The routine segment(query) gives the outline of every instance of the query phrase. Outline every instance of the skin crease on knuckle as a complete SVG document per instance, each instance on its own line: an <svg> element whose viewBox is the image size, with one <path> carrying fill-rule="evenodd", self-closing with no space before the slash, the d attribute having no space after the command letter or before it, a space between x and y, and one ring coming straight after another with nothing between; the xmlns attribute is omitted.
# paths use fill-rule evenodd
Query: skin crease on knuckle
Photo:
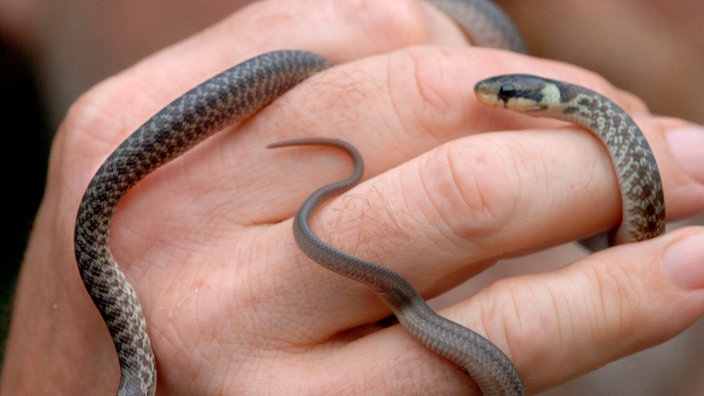
<svg viewBox="0 0 704 396"><path fill-rule="evenodd" d="M490 139L485 139L475 146L469 143L472 139L468 137L468 144L444 146L438 154L438 158L445 158L444 163L440 162L445 170L436 170L422 178L433 184L424 186L431 206L438 209L438 214L432 217L445 220L445 225L433 224L436 228L449 228L454 236L460 238L459 244L472 244L481 245L483 240L491 240L511 223L517 214L515 210L520 196L520 179L515 177L518 173L507 171L501 166L516 164L512 161L504 162L504 149L493 144ZM458 197L450 202L447 197ZM458 217L457 212L465 215Z"/></svg>
<svg viewBox="0 0 704 396"><path fill-rule="evenodd" d="M446 170L431 172L435 175L448 175L446 183L460 195L461 201L457 204L448 206L446 199L442 207L446 212L441 217L450 221L448 225L464 245L460 251L471 252L475 261L524 254L527 249L536 249L534 245L552 244L563 241L567 236L561 234L578 232L564 226L560 232L547 232L538 240L534 234L524 232L535 227L550 229L561 223L559 215L554 215L552 211L571 210L584 200L583 191L577 193L567 181L561 180L556 168L571 169L577 165L554 163L562 158L558 155L546 155L544 141L555 131L533 137L527 132L513 135L509 132L476 135L462 139L460 144L447 144ZM571 196L571 200L536 200L532 197L544 195L548 197ZM433 191L445 191L447 187L433 185ZM448 194L438 194L435 199L441 202ZM577 173L572 183L582 183ZM598 145L586 139L593 147Z"/></svg>
<svg viewBox="0 0 704 396"><path fill-rule="evenodd" d="M336 9L335 14L343 16L334 18L337 20L353 20L351 24L370 40L392 40L383 44L391 48L398 48L406 46L410 43L424 42L428 40L429 33L423 28L427 25L424 21L425 17L419 2L405 1L400 2L396 1L355 0L350 2L330 1Z"/></svg>
<svg viewBox="0 0 704 396"><path fill-rule="evenodd" d="M268 31L284 30L298 36L297 47L312 48L325 55L335 63L381 53L411 45L435 42L445 40L449 43L459 43L464 42L463 36L453 22L438 12L431 14L432 23L428 23L428 11L431 7L419 1L370 0L340 1L326 0L301 2L294 5L293 9L287 8L282 11L280 5L269 7L265 4L253 4L245 10L251 15L243 22L254 20L252 27L258 33L251 39L258 43L259 50L278 42L280 47L292 46L281 41L289 41L290 35L282 38L276 33L259 34L259 30L264 26L276 26ZM223 28L228 29L239 24L229 24ZM315 25L316 29L306 28L311 23Z"/></svg>

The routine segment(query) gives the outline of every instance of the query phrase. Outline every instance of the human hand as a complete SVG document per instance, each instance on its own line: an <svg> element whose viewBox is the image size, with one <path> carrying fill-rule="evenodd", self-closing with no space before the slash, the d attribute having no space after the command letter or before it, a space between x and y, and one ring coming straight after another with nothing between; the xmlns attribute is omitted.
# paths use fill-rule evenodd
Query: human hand
<svg viewBox="0 0 704 396"><path fill-rule="evenodd" d="M350 4L310 2L284 10L273 2L257 3L204 33L156 55L95 88L72 107L54 144L47 191L24 263L2 389L24 384L72 393L104 393L117 387L117 366L111 342L78 277L71 248L74 217L81 194L94 170L124 137L168 101L214 73L251 56L275 48L301 48L319 52L340 65L311 78L240 127L225 130L144 180L122 201L112 228L112 250L142 300L158 362L158 390L164 394L255 393L459 393L471 389L471 382L451 364L426 351L397 327L378 324L389 312L367 289L329 272L302 256L293 242L290 219L305 196L322 184L346 174L349 164L339 152L313 149L270 152L263 149L270 142L299 136L334 136L353 142L366 157L366 182L321 210L312 225L323 238L343 250L394 268L427 296L437 295L503 257L516 256L613 227L619 219L618 187L605 150L588 133L553 121L536 120L484 107L473 100L473 82L489 75L527 71L587 85L606 94L632 113L650 139L663 174L669 215L675 220L702 210L701 168L676 160L666 139L686 123L648 115L642 103L590 73L571 66L493 50L463 47L461 34L444 16L421 4L387 5L377 2L361 11ZM663 265L663 257L701 263L701 239L688 247L674 243L688 235L702 239L701 229L681 230L649 242L610 249L549 274L505 279L440 313L487 336L511 356L533 393L675 335L704 312L704 298L693 274L685 278ZM39 384L26 367L54 379Z"/></svg>

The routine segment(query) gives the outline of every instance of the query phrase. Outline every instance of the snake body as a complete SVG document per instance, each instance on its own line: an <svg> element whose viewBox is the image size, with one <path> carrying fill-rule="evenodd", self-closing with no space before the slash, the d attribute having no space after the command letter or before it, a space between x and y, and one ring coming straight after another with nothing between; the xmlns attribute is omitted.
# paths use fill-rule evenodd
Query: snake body
<svg viewBox="0 0 704 396"><path fill-rule="evenodd" d="M608 236L608 245L640 241L662 235L665 230L665 210L663 189L659 170L652 151L641 130L628 114L608 98L590 89L573 84L532 75L510 74L482 80L475 85L475 93L481 102L495 106L503 107L534 116L561 119L584 127L596 135L607 149L615 169L621 194L622 218L620 226Z"/></svg>
<svg viewBox="0 0 704 396"><path fill-rule="evenodd" d="M104 320L113 339L120 365L121 375L118 395L154 395L156 386L155 361L142 308L137 296L113 257L109 247L109 229L117 204L129 189L154 170L175 158L224 127L250 117L283 93L316 72L332 66L324 57L306 51L284 50L267 53L244 62L215 76L179 97L148 120L119 145L98 169L87 187L79 207L74 234L75 255L81 277L89 294ZM428 346L466 369L487 394L521 394L525 391L519 377L509 359L487 340L463 327L441 318L432 312L408 283L399 276L382 269L364 265L360 268L374 268L373 272L357 274L374 287L391 286L385 298L401 321ZM306 228L307 218L316 205L315 201L306 205L303 218L297 215L295 236L330 265L352 259L358 265L360 263L350 255L340 256L323 245L312 243L314 235ZM499 30L510 36L518 36L511 27L502 26ZM355 159L357 153L348 145L340 144ZM467 31L474 30L459 18L457 22ZM521 45L511 49L522 51L525 47ZM501 41L505 43L516 42L510 38ZM356 172L348 181L355 182ZM480 0L465 0L472 4ZM470 350L477 356L467 356ZM335 188L328 195L341 189Z"/></svg>
<svg viewBox="0 0 704 396"><path fill-rule="evenodd" d="M527 48L521 36L517 31L512 20L497 4L491 1L426 0L431 4L453 18L459 26L475 45L485 47L509 49L514 52L527 53Z"/></svg>

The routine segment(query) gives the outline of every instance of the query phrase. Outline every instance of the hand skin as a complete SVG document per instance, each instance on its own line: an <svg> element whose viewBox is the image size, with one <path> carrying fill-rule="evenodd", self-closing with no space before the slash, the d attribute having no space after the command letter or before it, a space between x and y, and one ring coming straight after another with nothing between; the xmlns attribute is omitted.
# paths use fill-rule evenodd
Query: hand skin
<svg viewBox="0 0 704 396"><path fill-rule="evenodd" d="M397 326L383 327L378 322L390 313L365 287L333 274L304 257L292 241L291 218L304 198L318 186L345 176L351 167L339 151L317 148L265 150L267 143L300 136L336 136L357 145L367 162L365 181L347 194L330 201L314 218L313 227L331 245L398 270L427 297L438 295L504 257L515 257L616 226L621 215L616 180L605 150L590 134L565 124L486 108L475 100L471 89L475 81L494 74L529 71L579 83L605 93L636 117L652 145L662 171L669 220L687 217L704 209L703 170L675 153L668 138L690 126L683 121L649 115L641 100L615 88L597 75L572 66L499 51L464 46L461 34L447 18L421 3L371 2L352 3L309 1L281 4L272 1L253 4L202 33L157 54L95 87L73 104L53 144L47 187L22 268L0 390L2 394L107 394L117 389L118 367L112 343L77 274L72 239L75 214L84 188L103 159L139 124L178 95L213 74L251 56L276 48L301 48L321 53L339 65L310 78L246 123L223 131L148 177L122 200L111 230L112 251L141 298L158 362L158 394L464 394L477 389L455 366L427 351ZM612 248L546 273L502 279L440 313L485 335L513 358L531 393L548 389L619 358L657 344L678 334L704 313L704 236L701 227L688 227L648 242Z"/></svg>

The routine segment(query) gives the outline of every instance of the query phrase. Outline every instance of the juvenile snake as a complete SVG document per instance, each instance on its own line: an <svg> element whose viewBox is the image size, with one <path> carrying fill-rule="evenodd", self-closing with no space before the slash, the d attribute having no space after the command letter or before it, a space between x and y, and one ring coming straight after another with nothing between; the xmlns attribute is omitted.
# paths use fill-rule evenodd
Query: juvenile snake
<svg viewBox="0 0 704 396"><path fill-rule="evenodd" d="M332 65L321 56L305 51L285 50L267 53L251 59L221 73L192 89L158 112L135 131L104 161L90 182L80 203L74 233L75 253L79 271L87 291L103 318L113 339L121 368L119 395L154 395L156 386L156 368L145 319L138 297L115 261L109 247L109 229L117 204L129 189L154 170L182 154L209 136L226 126L246 119L312 74ZM472 367L466 368L479 384L483 378L493 377L502 389L513 389L500 394L520 394L524 391L520 379L509 359L501 356L488 359L499 366L483 366L481 362L487 356L481 355L471 358L479 362L478 373L471 373ZM423 341L430 345L440 345L441 353L464 367L463 358L454 359L446 349L459 345L440 333L436 334L430 331L430 339ZM473 344L475 349L491 354L499 350L484 338L477 338ZM422 323L427 320L425 308L419 308L415 323ZM406 291L407 283L399 276L394 283ZM501 25L498 30L512 36L516 31ZM471 331L460 326L447 324L456 327L458 332ZM507 384L512 381L521 384L518 388ZM472 26L462 26L466 31L473 31ZM488 387L484 394L494 394ZM409 307L414 312L415 301ZM514 50L523 51L524 47L520 46ZM507 44L516 39L506 39Z"/></svg>

